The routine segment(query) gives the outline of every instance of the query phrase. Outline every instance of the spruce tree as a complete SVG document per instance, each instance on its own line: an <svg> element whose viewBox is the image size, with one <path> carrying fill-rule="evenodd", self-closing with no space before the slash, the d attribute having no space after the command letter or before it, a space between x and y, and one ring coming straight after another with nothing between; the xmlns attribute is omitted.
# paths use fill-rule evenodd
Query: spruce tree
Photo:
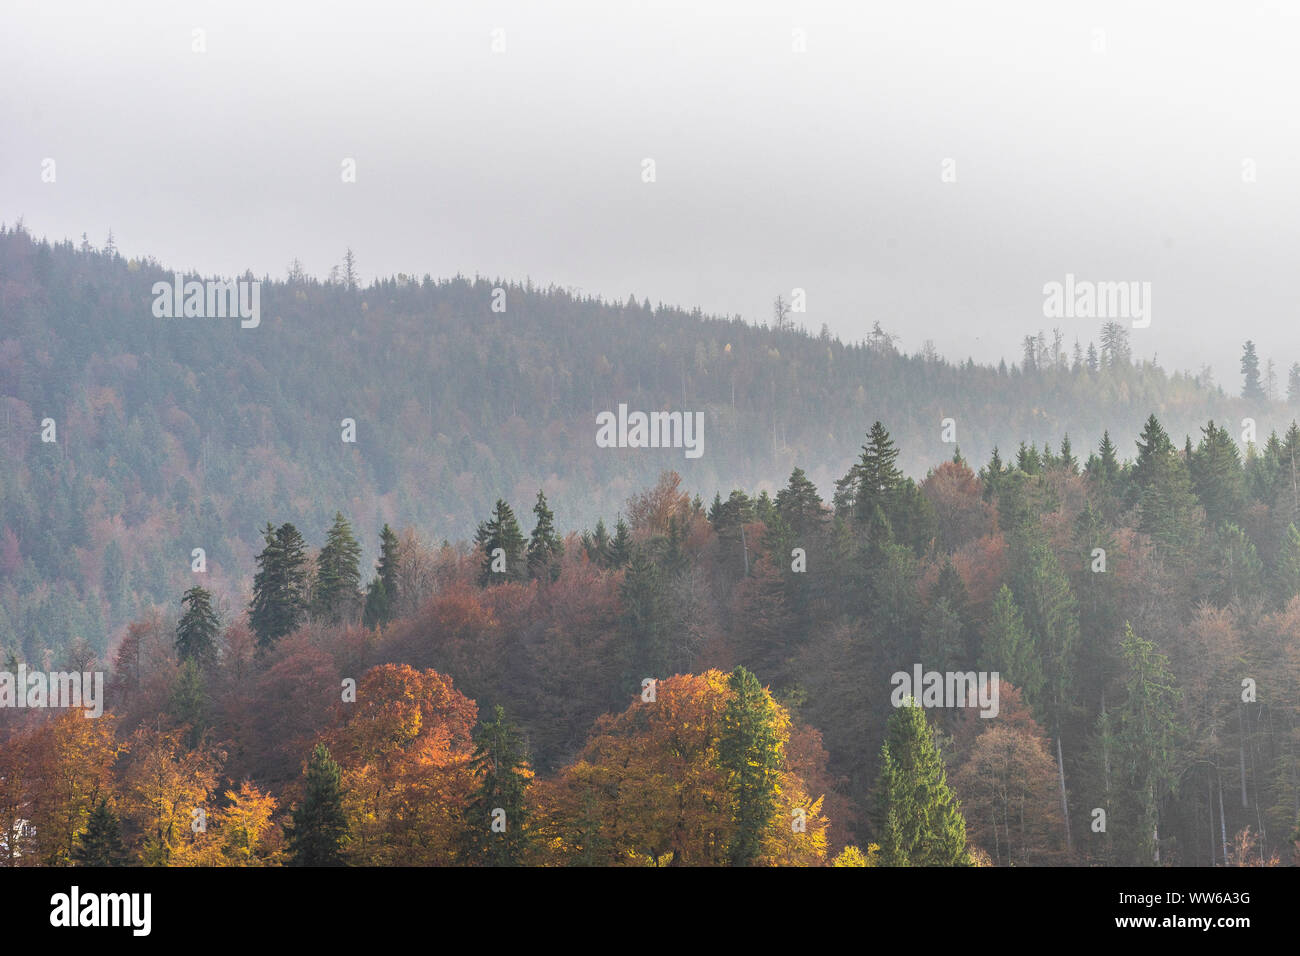
<svg viewBox="0 0 1300 956"><path fill-rule="evenodd" d="M527 563L529 576L534 579L543 579L555 580L560 572L559 561L564 552L563 543L554 526L554 516L548 506L543 492L539 490L533 512L536 518L536 524L529 541L527 549Z"/></svg>
<svg viewBox="0 0 1300 956"><path fill-rule="evenodd" d="M526 576L525 540L512 509L504 500L498 498L492 517L478 526L475 541L482 554L480 584L484 586L493 583L522 580Z"/></svg>
<svg viewBox="0 0 1300 956"><path fill-rule="evenodd" d="M615 533L609 544L609 567L616 569L626 566L632 556L632 543L630 529L621 516L617 519Z"/></svg>
<svg viewBox="0 0 1300 956"><path fill-rule="evenodd" d="M821 527L824 520L823 502L817 491L816 487L801 468L796 467L790 476L787 486L778 492L775 501L777 513L795 535L802 536Z"/></svg>
<svg viewBox="0 0 1300 956"><path fill-rule="evenodd" d="M249 622L258 639L259 647L265 649L295 629L306 615L308 573L304 542L296 528L288 522L276 530L269 523L264 530L265 547L256 560L258 569L254 578L254 595L250 607Z"/></svg>
<svg viewBox="0 0 1300 956"><path fill-rule="evenodd" d="M1218 526L1238 521L1245 503L1244 478L1240 456L1236 445L1226 428L1218 428L1212 420L1202 428L1203 437L1188 461L1193 490L1204 507L1211 525Z"/></svg>
<svg viewBox="0 0 1300 956"><path fill-rule="evenodd" d="M1244 345L1240 366L1243 378L1242 398L1251 401L1260 401L1266 398L1260 375L1259 361L1253 341L1247 340Z"/></svg>
<svg viewBox="0 0 1300 956"><path fill-rule="evenodd" d="M732 866L752 865L760 853L763 835L776 812L778 783L783 757L774 704L755 676L743 667L737 666L728 679L730 695L723 713L718 748L719 765L726 773L735 833L728 850L728 859Z"/></svg>
<svg viewBox="0 0 1300 956"><path fill-rule="evenodd" d="M76 844L72 852L72 860L76 866L91 867L105 867L124 866L127 861L126 849L121 838L120 823L116 813L108 806L106 799L101 798L88 815L86 828L78 834Z"/></svg>
<svg viewBox="0 0 1300 956"><path fill-rule="evenodd" d="M869 520L873 506L880 505L887 516L893 518L892 509L893 499L904 477L895 464L899 454L888 432L880 421L875 421L871 427L859 461L855 464L853 473L856 480L854 511L859 520Z"/></svg>
<svg viewBox="0 0 1300 956"><path fill-rule="evenodd" d="M1118 710L1117 735L1119 764L1126 776L1129 792L1140 808L1142 824L1129 836L1132 844L1139 848L1139 861L1159 863L1159 809L1165 797L1177 783L1178 745L1183 732L1178 720L1182 694L1176 686L1167 659L1152 642L1138 637L1127 624L1121 647L1126 666L1125 697Z"/></svg>
<svg viewBox="0 0 1300 956"><path fill-rule="evenodd" d="M217 642L220 626L216 615L211 606L211 593L197 585L185 592L181 603L185 609L176 629L175 645L178 657L182 662L193 661L200 666L208 666L215 660Z"/></svg>
<svg viewBox="0 0 1300 956"><path fill-rule="evenodd" d="M971 862L966 843L966 825L957 796L947 784L943 759L923 709L912 699L891 713L881 754L881 769L877 780L874 822L882 866L944 866L967 865Z"/></svg>
<svg viewBox="0 0 1300 956"><path fill-rule="evenodd" d="M302 801L294 807L287 835L291 864L299 866L344 866L343 849L347 838L348 824L342 807L341 768L333 760L327 748L322 743L316 745L305 771L305 791Z"/></svg>
<svg viewBox="0 0 1300 956"><path fill-rule="evenodd" d="M317 556L315 583L312 596L312 613L325 623L336 624L351 619L359 602L360 575L359 564L361 549L353 534L350 524L340 512L336 512L332 525L327 534L325 543Z"/></svg>
<svg viewBox="0 0 1300 956"><path fill-rule="evenodd" d="M1026 628L1023 616L1009 587L1003 584L994 600L984 638L980 662L983 670L998 671L1001 677L1022 690L1026 703L1041 709L1042 693L1044 684L1042 665L1031 637Z"/></svg>
<svg viewBox="0 0 1300 956"><path fill-rule="evenodd" d="M375 576L368 587L363 618L365 626L372 627L389 622L395 612L398 598L398 577L400 569L400 545L397 537L388 524L384 524L380 534L380 554Z"/></svg>
<svg viewBox="0 0 1300 956"><path fill-rule="evenodd" d="M469 856L472 861L489 866L513 866L521 863L528 844L526 787L532 775L518 728L507 720L503 706L495 705L493 720L483 722L476 736L476 748L471 762L480 781L469 802Z"/></svg>

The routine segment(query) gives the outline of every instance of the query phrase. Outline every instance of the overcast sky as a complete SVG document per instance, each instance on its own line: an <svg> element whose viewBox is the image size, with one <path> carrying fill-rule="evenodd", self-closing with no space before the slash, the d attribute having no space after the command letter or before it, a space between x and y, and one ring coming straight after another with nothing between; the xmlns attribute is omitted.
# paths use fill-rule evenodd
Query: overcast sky
<svg viewBox="0 0 1300 956"><path fill-rule="evenodd" d="M1152 283L1152 325L1132 332L1135 352L1174 367L1213 365L1219 381L1236 391L1241 340L1251 336L1280 372L1300 357L1300 326L1295 281L1300 243L1300 4L1013 3L523 2L209 3L4 1L0 9L0 219L54 239L113 233L121 252L208 274L283 274L293 257L321 276L352 246L364 279L399 272L527 277L617 299L643 297L766 321L775 295L806 289L804 324L856 341L878 320L911 352L929 337L947 357L1018 360L1022 335L1055 325L1087 341L1101 320L1043 318L1043 284L1065 278ZM356 183L342 182L343 159L356 160ZM55 159L55 183L41 182L44 159ZM955 160L956 182L941 178L945 158ZM655 183L643 182L644 159L655 160Z"/></svg>

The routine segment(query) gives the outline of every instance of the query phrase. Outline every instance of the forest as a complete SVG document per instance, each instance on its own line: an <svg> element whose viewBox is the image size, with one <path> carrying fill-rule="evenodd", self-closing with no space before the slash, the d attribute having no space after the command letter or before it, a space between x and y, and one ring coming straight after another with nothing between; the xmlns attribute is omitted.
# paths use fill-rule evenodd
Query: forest
<svg viewBox="0 0 1300 956"><path fill-rule="evenodd" d="M898 468L901 452L883 422L873 423L846 474L823 491L796 466L775 495L734 490L706 501L668 471L608 521L562 535L543 490L522 521L504 497L480 518L473 539L435 544L383 524L369 571L351 521L337 510L312 547L293 522L265 522L250 594L216 597L198 572L184 592L133 620L112 651L106 715L6 711L0 755L1 849L7 865L283 865L804 866L1279 865L1300 857L1300 426L1240 452L1231 432L1211 421L1179 444L1151 414L1124 459L1108 432L1085 458L1065 439L971 465L957 448L917 483ZM918 665L938 671L993 671L1001 676L998 712L890 703L891 675Z"/></svg>
<svg viewBox="0 0 1300 956"><path fill-rule="evenodd" d="M1071 342L1060 329L1025 336L1019 362L995 367L902 352L878 320L856 344L792 328L780 299L770 324L481 277L356 279L353 251L330 278L262 279L260 323L154 316L150 289L174 273L106 246L34 239L21 224L0 227L0 670L106 672L104 715L11 707L0 679L0 859L7 865L1260 866L1296 864L1300 840L1300 364L1285 376L1246 341L1239 391L1138 358L1128 330L1113 322ZM699 457L654 447L600 447L596 422L623 407L700 416ZM996 675L996 709L895 698L897 674Z"/></svg>
<svg viewBox="0 0 1300 956"><path fill-rule="evenodd" d="M952 419L957 444L975 461L1068 436L1076 447L1096 448L1104 435L1135 435L1153 411L1173 436L1197 435L1204 422L1256 421L1261 442L1300 413L1300 372L1291 356L1251 355L1257 370L1244 389L1217 385L1208 373L1167 372L1145 350L1140 335L1117 324L1039 330L1042 316L1028 316L1018 359L995 366L943 359L932 342L910 355L900 351L888 316L863 319L860 342L800 331L785 306L761 324L632 298L614 303L553 287L481 277L394 276L361 286L350 251L335 275L317 280L293 263L282 278L262 277L260 326L245 330L239 321L154 317L152 287L176 274L150 259L125 258L112 242L35 239L20 223L0 227L0 653L36 662L92 652L104 658L129 623L187 589L195 548L203 549L208 587L220 597L248 591L266 520L323 530L340 509L363 534L363 560L377 559L375 528L411 527L432 543L467 539L498 498L527 503L543 487L563 528L592 528L670 468L706 500L737 487L775 496L796 465L826 490L851 466L872 421L887 421L900 446L899 468L917 480L952 453L943 422ZM656 448L597 448L597 416L620 406L702 415L706 440L699 458ZM355 442L340 441L342 420L355 421Z"/></svg>

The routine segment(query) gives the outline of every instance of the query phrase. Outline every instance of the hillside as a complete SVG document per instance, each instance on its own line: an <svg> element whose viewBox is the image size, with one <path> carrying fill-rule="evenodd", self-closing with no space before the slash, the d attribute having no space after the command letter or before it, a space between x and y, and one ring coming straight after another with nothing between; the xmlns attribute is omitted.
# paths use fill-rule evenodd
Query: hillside
<svg viewBox="0 0 1300 956"><path fill-rule="evenodd" d="M1058 443L1067 432L1077 455L1095 447L1104 427L1126 444L1154 411L1179 443L1206 421L1257 417L1261 438L1292 418L1282 406L1251 407L1185 375L1102 351L1095 371L1062 355L997 368L897 352L873 324L889 327L889 316L862 316L863 342L850 343L642 302L609 303L556 289L477 278L395 278L360 288L302 277L262 280L258 328L241 328L238 319L154 317L152 285L173 280L168 267L69 242L37 241L20 228L0 231L0 643L32 660L81 638L102 653L112 634L153 602L172 604L188 578L193 548L204 548L213 589L246 596L265 520L294 521L314 542L340 508L358 530L370 562L379 526L412 527L426 540L465 540L500 496L524 513L542 487L564 531L590 528L602 515L610 525L628 498L671 468L693 494L775 491L794 466L801 466L826 495L856 456L871 421L885 421L900 448L902 470L918 479L954 450L941 440L941 420L953 418L960 451L978 467L997 444L1008 459L1022 441ZM703 454L693 459L678 449L596 447L596 415L622 404L633 410L702 412ZM1065 329L1068 352L1078 331L1083 353L1097 329ZM356 421L356 443L340 440L345 417ZM55 421L57 440L41 441L46 418ZM504 288L504 311L492 310L497 287Z"/></svg>

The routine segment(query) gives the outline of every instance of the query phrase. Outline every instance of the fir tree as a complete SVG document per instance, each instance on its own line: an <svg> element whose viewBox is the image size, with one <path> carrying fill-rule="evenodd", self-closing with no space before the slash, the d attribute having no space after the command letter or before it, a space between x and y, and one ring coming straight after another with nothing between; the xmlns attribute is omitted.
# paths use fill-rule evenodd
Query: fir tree
<svg viewBox="0 0 1300 956"><path fill-rule="evenodd" d="M540 489L533 510L536 519L536 524L527 547L527 563L529 575L533 579L544 578L555 581L560 572L559 561L564 551L563 544L554 526L554 516L548 506L544 495Z"/></svg>
<svg viewBox="0 0 1300 956"><path fill-rule="evenodd" d="M254 595L250 607L249 622L258 639L259 647L267 648L295 629L304 619L307 607L307 563L303 539L294 526L288 523L275 530L269 523L264 530L265 547L256 560L258 569L254 578Z"/></svg>
<svg viewBox="0 0 1300 956"><path fill-rule="evenodd" d="M1261 382L1259 366L1259 361L1253 341L1247 340L1244 346L1240 365L1243 378L1242 398L1251 401L1261 401L1267 397Z"/></svg>
<svg viewBox="0 0 1300 956"><path fill-rule="evenodd" d="M947 784L943 759L923 709L912 699L891 714L881 752L881 769L877 780L874 819L882 866L944 866L967 865L971 862L966 843L966 826L957 796Z"/></svg>
<svg viewBox="0 0 1300 956"><path fill-rule="evenodd" d="M76 845L72 852L72 860L76 866L89 867L113 867L126 865L127 853L121 837L120 823L117 815L108 805L106 799L101 798L88 815L86 828L78 834Z"/></svg>
<svg viewBox="0 0 1300 956"><path fill-rule="evenodd" d="M736 831L728 851L729 862L734 866L752 865L760 853L763 835L777 809L777 786L783 758L777 727L777 716L773 702L753 674L739 665L728 678L730 695L723 713L718 748L719 765L727 773L727 787L732 802L731 811Z"/></svg>
<svg viewBox="0 0 1300 956"><path fill-rule="evenodd" d="M483 722L476 737L476 749L471 762L480 780L468 806L469 832L469 857L476 862L492 866L508 866L521 864L527 845L527 807L525 792L532 775L518 729L507 720L502 705L495 705L494 720Z"/></svg>
<svg viewBox="0 0 1300 956"><path fill-rule="evenodd" d="M621 516L616 521L615 533L609 544L609 567L616 569L626 566L632 556L632 542L630 529Z"/></svg>
<svg viewBox="0 0 1300 956"><path fill-rule="evenodd" d="M354 536L350 524L340 512L336 512L332 525L327 534L325 545L321 548L316 561L316 576L312 604L312 613L327 623L336 624L351 618L359 601L360 574L359 563L361 548Z"/></svg>
<svg viewBox="0 0 1300 956"><path fill-rule="evenodd" d="M871 427L861 455L852 472L856 480L854 510L859 520L868 520L874 506L880 505L887 515L891 517L893 499L904 477L895 464L899 454L888 432L880 421L875 421Z"/></svg>
<svg viewBox="0 0 1300 956"><path fill-rule="evenodd" d="M397 537L387 523L380 532L380 555L375 575L368 587L362 621L366 627L374 627L388 622L392 617L398 600L398 578L400 562L400 549Z"/></svg>
<svg viewBox="0 0 1300 956"><path fill-rule="evenodd" d="M480 584L485 586L491 583L523 580L527 571L525 556L525 540L512 509L504 500L498 498L492 517L478 526L475 541L482 554Z"/></svg>
<svg viewBox="0 0 1300 956"><path fill-rule="evenodd" d="M202 666L208 666L215 660L217 643L220 627L217 617L211 606L211 593L197 585L185 592L181 602L185 609L176 629L175 645L178 657L182 662L193 661Z"/></svg>
<svg viewBox="0 0 1300 956"><path fill-rule="evenodd" d="M292 810L292 820L287 830L288 846L292 866L344 866L343 849L347 839L348 826L342 803L341 768L333 760L327 748L322 743L316 745L306 769L303 800Z"/></svg>

